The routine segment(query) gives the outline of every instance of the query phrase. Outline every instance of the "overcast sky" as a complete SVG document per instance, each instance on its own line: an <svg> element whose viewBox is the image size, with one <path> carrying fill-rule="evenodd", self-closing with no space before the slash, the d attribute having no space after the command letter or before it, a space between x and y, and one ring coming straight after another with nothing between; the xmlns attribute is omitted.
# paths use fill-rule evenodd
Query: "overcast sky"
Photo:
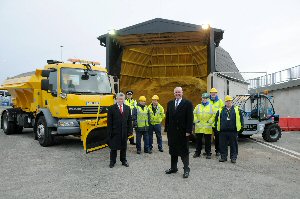
<svg viewBox="0 0 300 199"><path fill-rule="evenodd" d="M208 0L204 1L200 0L189 1L185 0L67 0L0 0L0 85L7 76L12 76L24 72L32 71L36 68L43 68L47 59L60 59L61 44L63 47L63 61L73 57L100 61L105 67L105 48L99 45L97 37L106 33L111 29L119 29L155 18L162 18L196 24L210 23L212 27L223 29L225 33L220 45L230 53L240 71L262 71L273 72L295 66L300 64L300 0L253 0L249 1L237 0Z"/></svg>

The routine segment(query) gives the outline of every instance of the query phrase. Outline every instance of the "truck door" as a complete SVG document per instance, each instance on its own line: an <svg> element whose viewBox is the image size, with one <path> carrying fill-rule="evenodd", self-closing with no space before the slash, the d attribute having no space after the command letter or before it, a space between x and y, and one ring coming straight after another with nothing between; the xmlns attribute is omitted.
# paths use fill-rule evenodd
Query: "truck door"
<svg viewBox="0 0 300 199"><path fill-rule="evenodd" d="M275 113L273 106L270 100L267 96L261 95L260 101L259 112L260 119L261 121L270 119Z"/></svg>

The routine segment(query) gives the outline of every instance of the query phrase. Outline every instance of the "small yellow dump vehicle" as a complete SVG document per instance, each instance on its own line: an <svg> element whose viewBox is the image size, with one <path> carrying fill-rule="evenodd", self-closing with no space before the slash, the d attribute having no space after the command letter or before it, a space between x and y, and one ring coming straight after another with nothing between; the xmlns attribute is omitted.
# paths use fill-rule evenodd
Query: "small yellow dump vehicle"
<svg viewBox="0 0 300 199"><path fill-rule="evenodd" d="M107 146L107 108L114 103L113 95L111 89L110 83L106 69L102 67L96 62L87 61L76 59L69 59L70 63L65 63L53 60L48 60L44 69L38 69L32 72L22 74L6 79L1 89L6 89L11 94L13 103L13 108L9 108L3 111L1 117L1 127L6 135L20 132L25 128L34 128L35 139L39 141L40 145L46 147L54 144L54 140L55 136L75 135L80 136L83 143L84 149L87 153Z"/></svg>

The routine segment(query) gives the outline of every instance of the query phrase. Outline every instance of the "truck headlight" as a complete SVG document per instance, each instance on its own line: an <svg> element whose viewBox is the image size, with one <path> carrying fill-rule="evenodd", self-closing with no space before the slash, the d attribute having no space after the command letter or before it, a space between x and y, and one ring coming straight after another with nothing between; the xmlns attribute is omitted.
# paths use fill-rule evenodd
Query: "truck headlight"
<svg viewBox="0 0 300 199"><path fill-rule="evenodd" d="M65 127L72 127L77 126L77 123L72 121L59 121L58 124L58 126Z"/></svg>

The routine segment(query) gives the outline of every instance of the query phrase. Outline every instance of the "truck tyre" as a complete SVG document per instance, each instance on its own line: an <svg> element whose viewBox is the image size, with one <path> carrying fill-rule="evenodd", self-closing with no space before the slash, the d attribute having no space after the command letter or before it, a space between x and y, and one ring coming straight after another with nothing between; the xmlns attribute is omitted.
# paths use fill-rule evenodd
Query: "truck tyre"
<svg viewBox="0 0 300 199"><path fill-rule="evenodd" d="M10 121L8 121L8 112L6 111L3 115L3 130L6 135L9 135L14 133L15 132L15 128L16 126L14 122Z"/></svg>
<svg viewBox="0 0 300 199"><path fill-rule="evenodd" d="M17 132L15 133L22 133L23 129L23 126L16 125L15 131Z"/></svg>
<svg viewBox="0 0 300 199"><path fill-rule="evenodd" d="M33 127L34 135L34 140L38 140L37 132L37 128L36 123Z"/></svg>
<svg viewBox="0 0 300 199"><path fill-rule="evenodd" d="M268 142L275 142L281 138L281 128L277 125L279 124L271 124L266 126L262 135L263 139Z"/></svg>
<svg viewBox="0 0 300 199"><path fill-rule="evenodd" d="M52 129L48 127L47 128L47 123L45 118L44 116L40 116L38 119L37 126L37 130L36 128L38 140L41 146L45 147L50 146L54 144L54 138L52 134L51 136Z"/></svg>

